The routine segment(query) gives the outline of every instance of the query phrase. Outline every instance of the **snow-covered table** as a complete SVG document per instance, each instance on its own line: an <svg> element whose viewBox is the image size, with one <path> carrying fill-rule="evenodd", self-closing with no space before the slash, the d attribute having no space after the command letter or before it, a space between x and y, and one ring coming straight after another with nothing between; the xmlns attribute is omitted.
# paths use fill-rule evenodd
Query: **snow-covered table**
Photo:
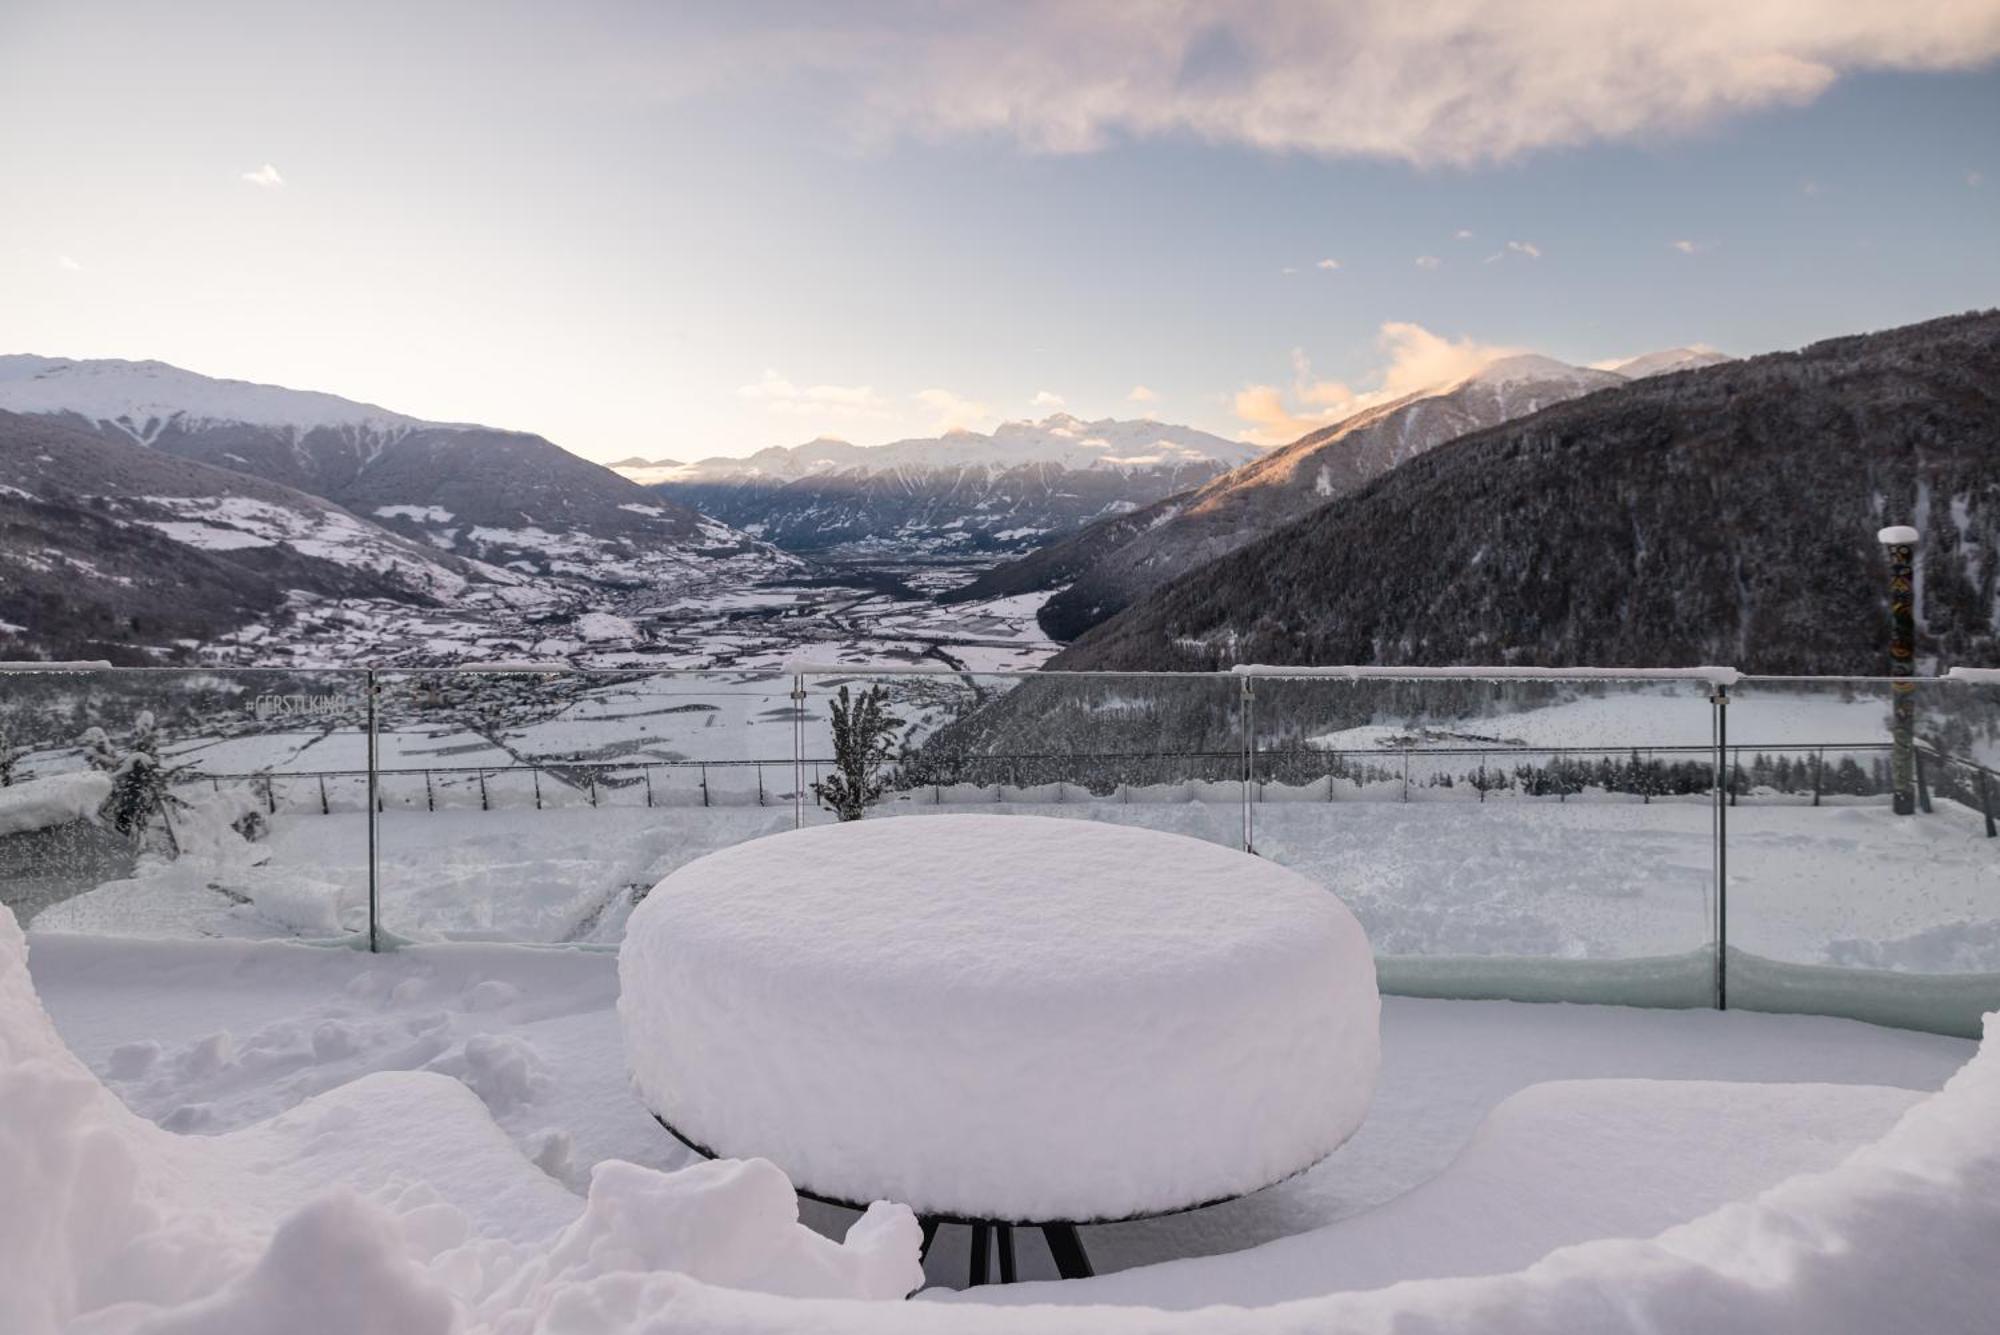
<svg viewBox="0 0 2000 1335"><path fill-rule="evenodd" d="M1277 864L1199 839L1083 820L975 815L893 817L789 832L732 847L687 865L660 883L632 915L621 952L619 1010L636 1090L657 1118L704 1153L773 1159L803 1192L837 1202L902 1201L927 1220L975 1223L974 1277L983 1272L987 1225L1052 1224L1051 1246L1065 1272L1084 1265L1072 1225L1176 1211L1253 1191L1306 1168L1338 1146L1361 1124L1377 1075L1379 997L1364 931L1334 894ZM1011 1236L1002 1231L1002 1274L1011 1269Z"/></svg>

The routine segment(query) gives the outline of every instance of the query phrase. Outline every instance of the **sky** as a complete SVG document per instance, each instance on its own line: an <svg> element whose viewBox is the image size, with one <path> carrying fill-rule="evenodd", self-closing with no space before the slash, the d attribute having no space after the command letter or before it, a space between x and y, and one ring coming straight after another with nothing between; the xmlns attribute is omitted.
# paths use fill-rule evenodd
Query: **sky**
<svg viewBox="0 0 2000 1335"><path fill-rule="evenodd" d="M112 3L0 0L0 352L162 360L207 374L330 391L423 417L532 430L591 458L730 456L828 434L866 444L1051 413L1158 418L1275 444L1399 387L1436 382L1514 348L1585 364L1691 343L1743 355L2000 303L2000 0L1672 0L1487 4L1456 0L875 3Z"/></svg>

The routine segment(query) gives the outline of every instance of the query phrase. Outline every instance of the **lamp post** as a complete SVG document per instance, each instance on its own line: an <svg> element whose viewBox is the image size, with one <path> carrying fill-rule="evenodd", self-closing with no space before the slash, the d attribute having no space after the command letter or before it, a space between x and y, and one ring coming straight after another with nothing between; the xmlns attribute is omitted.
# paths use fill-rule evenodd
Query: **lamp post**
<svg viewBox="0 0 2000 1335"><path fill-rule="evenodd" d="M1891 625L1890 660L1893 747L1892 756L1893 811L1900 816L1914 814L1916 807L1915 754L1915 704L1913 675L1915 646L1913 566L1920 533L1913 527L1899 525L1882 528L1877 535L1889 564Z"/></svg>

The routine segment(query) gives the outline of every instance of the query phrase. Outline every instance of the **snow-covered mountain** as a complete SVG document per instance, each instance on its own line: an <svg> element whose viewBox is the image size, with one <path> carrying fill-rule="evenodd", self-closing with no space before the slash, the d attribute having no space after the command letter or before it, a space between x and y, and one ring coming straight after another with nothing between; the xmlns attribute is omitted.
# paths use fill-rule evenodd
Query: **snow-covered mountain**
<svg viewBox="0 0 2000 1335"><path fill-rule="evenodd" d="M0 410L44 416L103 436L265 479L332 501L393 531L451 553L522 571L628 584L646 581L653 558L714 546L719 531L696 513L533 434L465 424L431 422L329 394L208 377L155 361L82 360L18 355L0 357ZM726 542L745 543L741 535L721 535Z"/></svg>
<svg viewBox="0 0 2000 1335"><path fill-rule="evenodd" d="M1531 414L1578 396L1627 383L1625 376L1524 353L1497 360L1462 380L1364 409L1200 486L1128 515L1112 517L991 572L952 595L972 599L1060 589L1042 609L1041 624L1056 639L1072 639L1148 592L1209 561L1214 560L1459 436Z"/></svg>
<svg viewBox="0 0 2000 1335"><path fill-rule="evenodd" d="M656 490L784 547L807 552L858 542L925 550L1020 550L1103 516L1130 511L1214 477L1261 454L1257 447L1182 426L1147 420L1084 420L1058 413L1038 422L1006 422L990 433L960 431L866 447L827 437L790 447L772 447L743 458L713 457L664 471L653 464L620 467L627 476L654 482Z"/></svg>
<svg viewBox="0 0 2000 1335"><path fill-rule="evenodd" d="M380 602L415 608L473 605L524 585L523 576L452 556L395 535L327 501L269 481L164 454L125 440L83 431L46 416L0 412L0 633L0 645L13 657L24 647L59 656L156 662L259 621L288 620L293 600Z"/></svg>
<svg viewBox="0 0 2000 1335"><path fill-rule="evenodd" d="M353 651L391 642L418 653L426 639L508 644L508 625L531 613L550 624L625 593L690 590L727 578L741 584L801 569L799 561L526 432L427 421L327 394L210 378L160 363L0 356L0 413L9 420L9 505L34 508L17 532L44 533L49 550L69 553L57 569L16 540L0 548L0 617L30 642L0 648L78 646L84 629L109 629L122 614L128 633L97 637L171 655L177 641L208 646L283 623L293 638L345 638ZM442 627L418 612L448 605L487 605L487 615ZM33 591L64 580L80 613L73 617ZM207 634L154 636L138 630L142 623L202 625ZM176 572L200 584L199 592L152 587L157 572ZM146 557L143 571L123 568L133 552ZM120 612L146 591L146 611Z"/></svg>
<svg viewBox="0 0 2000 1335"><path fill-rule="evenodd" d="M1735 359L1704 344L1657 351L1612 364L1608 369L1629 379L1636 380L1724 363Z"/></svg>
<svg viewBox="0 0 2000 1335"><path fill-rule="evenodd" d="M420 428L440 426L372 405L317 392L205 376L156 361L80 360L16 354L0 356L0 408L19 413L78 417L96 427L113 429L142 445L153 445L170 425L186 432L210 425L247 425L278 429L299 437L317 430L342 430L383 440Z"/></svg>
<svg viewBox="0 0 2000 1335"><path fill-rule="evenodd" d="M1126 471L1219 464L1230 468L1257 456L1258 448L1191 428L1146 419L1085 421L1062 412L1037 421L1009 421L989 434L957 429L935 437L911 438L876 446L860 446L832 437L820 437L799 446L775 446L741 458L715 456L680 466L678 474L668 480L685 483L729 481L787 482L835 473L902 471L971 467L1007 470L1030 464L1051 465L1069 471L1104 470ZM658 468L667 461L627 461L614 467Z"/></svg>

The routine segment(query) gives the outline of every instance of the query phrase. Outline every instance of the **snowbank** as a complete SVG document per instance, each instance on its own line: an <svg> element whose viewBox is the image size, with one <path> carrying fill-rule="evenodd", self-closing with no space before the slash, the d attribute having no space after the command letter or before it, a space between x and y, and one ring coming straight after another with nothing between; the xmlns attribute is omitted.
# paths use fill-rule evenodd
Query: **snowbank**
<svg viewBox="0 0 2000 1335"><path fill-rule="evenodd" d="M110 776L96 771L80 771L28 780L0 788L0 836L22 833L93 818L111 792Z"/></svg>
<svg viewBox="0 0 2000 1335"><path fill-rule="evenodd" d="M11 1335L266 1335L431 1335L664 1335L670 1331L1007 1335L1067 1332L1647 1332L1651 1335L1870 1335L1885 1331L1985 1332L2000 1291L2000 1042L1990 1042L1940 1093L1917 1104L1875 1143L1828 1170L1825 1146L1871 1119L1880 1127L1909 1096L1878 1090L1612 1082L1534 1088L1496 1112L1461 1162L1494 1192L1516 1238L1485 1237L1445 1209L1450 1176L1320 1239L1320 1245L1370 1251L1441 1228L1507 1262L1587 1229L1653 1229L1663 1209L1737 1195L1738 1202L1651 1238L1569 1245L1526 1267L1480 1278L1428 1279L1334 1297L1304 1297L1311 1268L1268 1290L1248 1271L1215 1292L1233 1299L1293 1298L1275 1307L1164 1311L1152 1306L993 1307L966 1298L945 1306L881 1301L913 1281L914 1224L904 1212L882 1207L841 1246L802 1235L770 1164L717 1164L672 1177L617 1164L600 1168L587 1205L536 1172L496 1134L477 1097L442 1076L370 1075L240 1133L208 1138L175 1137L133 1115L96 1083L51 1030L29 983L20 934L0 912L0 1231L0 1329ZM1667 1181L1665 1165L1632 1161L1610 1180L1579 1171L1622 1133L1680 1145L1698 1126L1705 1137L1694 1184ZM1799 1132L1779 1155L1804 1172L1765 1192L1741 1191L1743 1158L1720 1147L1744 1127L1763 1138L1777 1122ZM1368 1255L1328 1262L1327 1282L1367 1278ZM58 941L49 951L101 954L100 942ZM1198 1265L1259 1264L1256 1251ZM212 959L177 964L212 979ZM362 962L339 952L299 952L320 960ZM1832 1021L1786 1021L1798 1036ZM748 1293L751 1284L809 1298ZM1650 1033L1669 1017L1640 1015Z"/></svg>
<svg viewBox="0 0 2000 1335"><path fill-rule="evenodd" d="M218 1137L180 1137L134 1115L71 1054L49 1023L27 975L25 942L11 914L0 908L0 1201L0 1329L11 1335L267 1335L357 1335L524 1331L550 1325L591 1334L626 1329L624 1320L584 1325L564 1315L580 1288L595 1305L666 1267L690 1279L802 1296L897 1299L921 1282L916 1221L905 1208L871 1210L839 1245L800 1226L795 1193L770 1163L712 1163L672 1175L620 1163L600 1164L582 1202L520 1155L470 1089L443 1075L401 1072L368 1075L245 1130Z"/></svg>
<svg viewBox="0 0 2000 1335"><path fill-rule="evenodd" d="M975 1303L879 1305L786 1301L716 1290L660 1274L645 1280L629 1332L728 1331L733 1335L1138 1335L1245 1335L1300 1331L1411 1335L1534 1335L1578 1331L1665 1335L1878 1335L1886 1330L1961 1335L1990 1331L2000 1285L1992 1260L2000 1251L2000 1017L1995 1015L1979 1054L1938 1093L1915 1106L1883 1137L1829 1170L1796 1175L1776 1187L1645 1239L1602 1240L1564 1247L1522 1270L1482 1277L1422 1280L1257 1308L1218 1306L1175 1312L1146 1306L1020 1307Z"/></svg>
<svg viewBox="0 0 2000 1335"><path fill-rule="evenodd" d="M620 1017L639 1095L682 1134L723 1154L767 1154L806 1190L843 1200L901 1199L923 1214L1036 1221L1105 1219L1172 1210L1253 1191L1309 1166L1350 1137L1366 1112L1380 1062L1375 965L1361 926L1331 893L1280 865L1190 837L1097 822L943 814L796 830L725 850L676 870L631 914L620 956Z"/></svg>

